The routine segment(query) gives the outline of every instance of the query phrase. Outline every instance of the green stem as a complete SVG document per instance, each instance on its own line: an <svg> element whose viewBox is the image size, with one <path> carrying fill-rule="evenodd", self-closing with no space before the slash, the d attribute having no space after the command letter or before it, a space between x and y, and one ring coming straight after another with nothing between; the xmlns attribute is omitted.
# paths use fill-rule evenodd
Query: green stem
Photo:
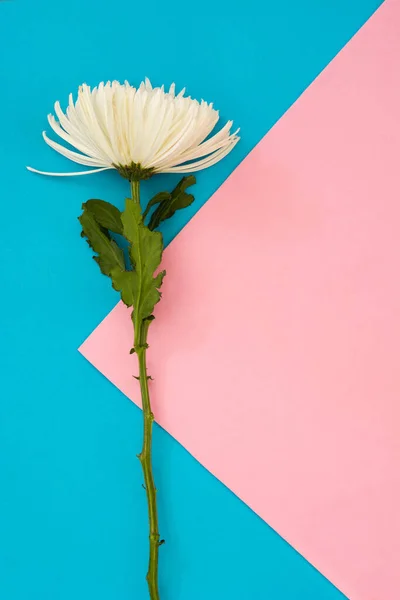
<svg viewBox="0 0 400 600"><path fill-rule="evenodd" d="M134 346L138 358L140 387L141 391L143 414L143 444L142 449L138 457L142 466L148 507L149 525L149 544L150 548L148 570L146 578L151 600L159 600L158 579L158 560L160 541L156 496L156 490L152 467L152 432L154 417L151 408L146 361L147 341L147 334L151 320L136 319L134 314ZM136 202L140 202L140 193L139 182L131 182L132 197Z"/></svg>
<svg viewBox="0 0 400 600"><path fill-rule="evenodd" d="M135 202L140 203L140 181L134 181L134 180L130 182L131 184L131 190L132 198Z"/></svg>
<svg viewBox="0 0 400 600"><path fill-rule="evenodd" d="M147 331L148 325L142 324L139 328L139 334L135 336L135 345L138 358L140 383L143 411L144 427L143 444L139 459L141 463L144 477L148 508L149 522L149 536L150 552L148 570L146 577L151 600L159 600L158 581L158 558L160 542L160 536L158 526L158 520L156 498L156 491L152 469L152 429L154 418L151 408L148 385L148 380L146 362L146 347Z"/></svg>

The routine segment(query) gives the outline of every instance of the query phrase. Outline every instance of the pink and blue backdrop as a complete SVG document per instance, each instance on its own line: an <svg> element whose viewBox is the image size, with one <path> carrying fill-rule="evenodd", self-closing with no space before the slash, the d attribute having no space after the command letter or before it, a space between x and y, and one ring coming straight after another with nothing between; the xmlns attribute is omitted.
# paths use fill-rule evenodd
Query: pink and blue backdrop
<svg viewBox="0 0 400 600"><path fill-rule="evenodd" d="M66 9L41 0L35 3L5 2L0 4L2 87L0 95L3 235L1 458L2 463L0 593L7 600L86 598L145 598L146 525L140 470L135 458L141 434L140 411L75 351L116 302L107 280L99 277L80 238L76 216L87 197L100 197L121 204L127 189L113 174L66 180L41 179L23 171L27 163L61 171L69 165L43 145L39 134L55 99L63 100L82 80L92 84L107 78L130 79L132 83L149 74L156 84L175 80L193 95L210 99L242 128L242 142L227 160L199 176L194 207L163 229L167 242L176 237L166 254L168 278L153 337L152 355L156 412L160 421L209 471L161 428L156 429L155 468L160 490L161 524L167 541L161 567L161 586L166 599L209 599L339 600L345 594L353 600L393 600L398 597L398 504L397 380L394 348L398 330L396 270L397 162L399 136L397 68L400 18L397 0L387 1L282 119L284 113L382 3L376 1L263 3L203 5L202 13L192 4L154 5L150 22L147 9L123 1L111 11L109 4L71 1ZM117 308L81 349L124 392L135 395L125 354L124 317ZM173 184L175 178L165 177L149 183L148 191ZM212 329L204 332L202 316L212 321ZM245 157L278 120L277 124L249 156ZM249 295L239 300L244 283ZM208 203L188 225L191 215ZM114 325L121 327L115 344ZM171 338L181 341L171 350Z"/></svg>

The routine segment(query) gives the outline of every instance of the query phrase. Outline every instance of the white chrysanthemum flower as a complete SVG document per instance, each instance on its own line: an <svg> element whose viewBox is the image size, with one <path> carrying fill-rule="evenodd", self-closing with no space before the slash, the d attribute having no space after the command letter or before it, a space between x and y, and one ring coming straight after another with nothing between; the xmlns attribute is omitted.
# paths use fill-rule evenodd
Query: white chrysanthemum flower
<svg viewBox="0 0 400 600"><path fill-rule="evenodd" d="M89 174L109 169L116 169L127 179L145 179L156 173L194 172L211 166L228 154L239 140L238 131L231 133L232 121L228 121L220 131L208 139L219 119L219 113L208 102L195 100L184 96L185 90L176 95L174 83L166 93L163 88L153 88L147 78L137 89L126 83L113 82L101 83L92 90L87 84L80 86L76 104L71 93L66 113L62 112L59 101L55 103L55 110L58 120L51 114L47 118L53 131L65 142L80 152L75 152L52 140L43 132L44 139L49 146L72 161L90 167L90 170L71 173L48 173L28 167L31 171L46 175L65 176Z"/></svg>

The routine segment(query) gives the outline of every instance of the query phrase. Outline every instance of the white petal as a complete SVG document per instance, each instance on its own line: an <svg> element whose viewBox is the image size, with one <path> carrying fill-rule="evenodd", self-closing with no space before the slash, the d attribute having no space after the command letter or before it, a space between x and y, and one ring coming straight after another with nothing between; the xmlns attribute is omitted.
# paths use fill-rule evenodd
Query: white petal
<svg viewBox="0 0 400 600"><path fill-rule="evenodd" d="M35 169L31 167L28 166L26 167L29 171L43 175L52 176L75 176L86 175L96 173L107 170L113 169L113 167L107 167L98 169L94 169L87 171L83 171L68 173L60 173L46 172Z"/></svg>
<svg viewBox="0 0 400 600"><path fill-rule="evenodd" d="M209 167L217 163L229 153L241 138L237 137L232 140L230 144L223 148L215 152L207 157L195 162L184 165L172 167L168 167L159 171L165 173L189 173L204 169Z"/></svg>
<svg viewBox="0 0 400 600"><path fill-rule="evenodd" d="M53 130L59 137L78 150L88 156L92 158L96 158L92 153L91 149L83 143L82 143L74 137L65 132L60 125L55 119L53 115L49 114L48 117L48 121L50 125Z"/></svg>
<svg viewBox="0 0 400 600"><path fill-rule="evenodd" d="M100 167L104 167L111 166L106 164L102 163L95 159L76 153L53 141L47 137L46 132L43 132L43 137L46 143L55 150L66 157L74 162L87 166Z"/></svg>
<svg viewBox="0 0 400 600"><path fill-rule="evenodd" d="M231 123L227 123L227 125L217 134L202 144L193 149L190 149L179 156L179 161L175 161L174 165L171 160L167 162L171 167L185 162L194 160L198 158L204 157L232 143L232 140L236 137L235 134L229 136L229 131L223 130L225 129L229 130L231 126ZM163 164L164 168L167 164Z"/></svg>
<svg viewBox="0 0 400 600"><path fill-rule="evenodd" d="M114 134L112 118L112 101L111 84L108 82L104 88L104 106L107 116L105 117L106 121L104 124L99 120L94 107L94 101L93 94L91 94L89 86L85 85L81 86L75 106L76 115L81 127L85 128L90 134L93 141L106 155L110 163L116 163L120 161L120 157L115 154L112 142Z"/></svg>
<svg viewBox="0 0 400 600"><path fill-rule="evenodd" d="M169 143L164 143L163 152L152 162L152 166L158 169L161 164L168 158L179 155L187 146L188 141L195 127L198 108L198 103L189 104L188 110L177 115L176 121L173 130L175 133Z"/></svg>
<svg viewBox="0 0 400 600"><path fill-rule="evenodd" d="M66 111L66 115L64 115L58 102L56 102L55 107L56 114L63 129L82 145L88 148L88 153L90 156L97 157L105 161L108 159L108 155L95 141L86 123L82 123L78 118L76 109L73 100L72 94L70 94L68 107Z"/></svg>

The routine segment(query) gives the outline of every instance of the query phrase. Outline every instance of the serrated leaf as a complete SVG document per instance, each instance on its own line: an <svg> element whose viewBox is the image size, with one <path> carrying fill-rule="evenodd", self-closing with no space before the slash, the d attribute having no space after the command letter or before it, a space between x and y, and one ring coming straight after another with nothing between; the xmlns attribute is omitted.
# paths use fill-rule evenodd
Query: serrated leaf
<svg viewBox="0 0 400 600"><path fill-rule="evenodd" d="M122 301L129 307L133 306L134 300L134 292L136 273L129 271L123 271L117 267L111 270L110 275L112 279L112 285L115 290L120 292Z"/></svg>
<svg viewBox="0 0 400 600"><path fill-rule="evenodd" d="M145 210L143 213L143 220L145 220L151 208L157 204L161 203L161 202L170 198L171 194L168 192L160 192L157 194L149 201Z"/></svg>
<svg viewBox="0 0 400 600"><path fill-rule="evenodd" d="M115 241L110 238L103 230L91 212L84 208L84 211L79 218L84 234L90 246L97 254L94 258L98 264L103 274L110 276L112 270L116 268L121 270L125 270L125 264L123 252L118 246Z"/></svg>
<svg viewBox="0 0 400 600"><path fill-rule="evenodd" d="M172 217L177 210L190 206L194 200L194 196L186 193L186 189L191 186L196 182L196 178L192 175L187 177L183 177L182 179L175 188L170 195L160 202L157 208L152 215L148 227L151 230L156 229L163 221Z"/></svg>
<svg viewBox="0 0 400 600"><path fill-rule="evenodd" d="M165 271L153 276L161 262L163 243L161 233L151 231L144 225L140 205L128 197L125 209L121 216L124 236L131 243L130 252L131 261L134 269L131 279L133 305L135 313L135 319L142 321L152 315L155 305L160 299L161 295L159 290Z"/></svg>
<svg viewBox="0 0 400 600"><path fill-rule="evenodd" d="M123 228L121 220L121 211L116 207L110 203L99 199L92 199L83 204L83 209L86 210L92 214L99 225L105 229L121 235L123 234Z"/></svg>

